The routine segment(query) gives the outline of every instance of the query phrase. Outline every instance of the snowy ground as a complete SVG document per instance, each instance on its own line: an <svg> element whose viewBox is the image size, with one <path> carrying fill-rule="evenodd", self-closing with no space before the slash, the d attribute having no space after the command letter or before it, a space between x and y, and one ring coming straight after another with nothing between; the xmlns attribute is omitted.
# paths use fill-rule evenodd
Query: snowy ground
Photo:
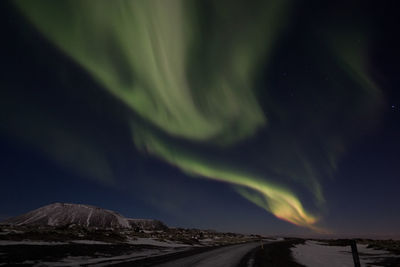
<svg viewBox="0 0 400 267"><path fill-rule="evenodd" d="M169 242L162 242L151 239L143 239L132 241L135 244L125 243L117 244L88 240L76 240L65 242L24 241L0 241L0 250L4 249L5 252L0 252L0 265L3 266L9 263L18 264L25 264L35 266L79 266L83 265L92 266L106 266L118 263L129 262L140 259L184 251L191 248L190 246L184 246L181 244ZM15 259L15 250L23 249L26 254L23 260L22 255ZM43 258L30 255L36 252L47 255ZM55 252L52 257L47 257L48 248L52 248L51 252ZM10 251L14 256L8 257ZM12 247L18 247L13 250ZM75 252L78 251L82 250L82 252ZM73 252L71 256L70 252Z"/></svg>
<svg viewBox="0 0 400 267"><path fill-rule="evenodd" d="M309 267L318 267L322 266L331 267L353 267L354 265L350 246L329 246L324 243L313 241L306 241L305 244L296 245L292 250L292 254L296 261L299 263ZM360 258L361 266L378 266L373 264L376 261L386 257L399 257L388 252L383 250L375 250L371 248L367 248L367 245L358 245L357 246Z"/></svg>
<svg viewBox="0 0 400 267"><path fill-rule="evenodd" d="M151 238L138 238L135 240L129 241L128 244L137 245L149 245L163 247L176 247L174 248L183 247L192 247L191 245L174 242L168 241L161 241Z"/></svg>
<svg viewBox="0 0 400 267"><path fill-rule="evenodd" d="M52 245L50 246L57 245L65 245L69 243L67 242L56 242L40 241L36 241L26 240L22 241L4 240L0 240L0 246L20 245L41 245L39 246L46 245Z"/></svg>
<svg viewBox="0 0 400 267"><path fill-rule="evenodd" d="M111 243L99 241L91 240L74 240L62 242L37 241L29 240L18 241L6 240L0 240L0 246L21 245L36 245L40 246L47 245L61 245L76 244L99 245L113 245L116 243ZM138 245L148 245L160 247L170 247L174 248L187 247L193 247L193 246L185 244L175 242L167 241L159 241L155 239L151 238L137 238L137 239L126 242L123 244Z"/></svg>
<svg viewBox="0 0 400 267"><path fill-rule="evenodd" d="M26 240L21 241L5 240L0 240L0 246L21 245L36 245L40 246L47 245L53 246L54 245L67 245L72 243L73 244L86 244L91 245L95 244L100 245L111 245L114 243L109 243L100 241L90 240L76 240L61 242L42 241Z"/></svg>
<svg viewBox="0 0 400 267"><path fill-rule="evenodd" d="M139 251L131 253L110 257L109 256L101 257L100 255L97 257L92 257L82 256L76 257L70 256L66 257L59 261L55 262L46 262L42 261L40 262L35 262L37 266L83 266L81 265L90 266L107 266L111 264L123 263L144 258L158 256L176 252L178 251L172 248L168 249L151 249L143 251Z"/></svg>

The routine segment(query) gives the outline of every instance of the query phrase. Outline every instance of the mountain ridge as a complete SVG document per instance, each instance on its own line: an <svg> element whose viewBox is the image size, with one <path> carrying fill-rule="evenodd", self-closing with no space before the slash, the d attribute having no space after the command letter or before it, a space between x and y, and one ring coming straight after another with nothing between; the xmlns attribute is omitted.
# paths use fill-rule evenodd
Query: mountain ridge
<svg viewBox="0 0 400 267"><path fill-rule="evenodd" d="M55 227L64 226L75 225L88 228L102 228L106 229L123 228L130 229L134 228L140 230L163 230L168 228L164 223L158 220L146 219L141 219L127 218L117 212L90 205L56 202L28 212L18 216L12 217L0 222L2 224L8 224L20 226L51 226Z"/></svg>

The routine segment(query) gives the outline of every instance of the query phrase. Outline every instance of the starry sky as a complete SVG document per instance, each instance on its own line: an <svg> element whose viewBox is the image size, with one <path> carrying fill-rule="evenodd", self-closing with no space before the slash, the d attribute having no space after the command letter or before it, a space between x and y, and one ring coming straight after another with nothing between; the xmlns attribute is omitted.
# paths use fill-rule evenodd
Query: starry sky
<svg viewBox="0 0 400 267"><path fill-rule="evenodd" d="M0 219L14 216L53 202L65 202L89 204L114 210L128 217L159 219L172 226L207 228L225 231L279 235L363 236L400 238L400 193L400 117L398 20L395 5L390 2L372 4L359 1L243 1L180 0L86 1L15 0L1 2L2 41L0 47L2 54L0 104Z"/></svg>

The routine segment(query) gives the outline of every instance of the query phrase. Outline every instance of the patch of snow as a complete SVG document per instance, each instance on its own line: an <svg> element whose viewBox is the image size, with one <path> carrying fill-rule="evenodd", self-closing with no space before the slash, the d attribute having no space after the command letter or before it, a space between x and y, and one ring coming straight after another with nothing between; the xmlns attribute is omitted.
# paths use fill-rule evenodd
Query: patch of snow
<svg viewBox="0 0 400 267"><path fill-rule="evenodd" d="M27 224L32 221L38 220L42 218L47 217L45 216L47 215L42 212L38 212L31 217L29 217L25 220L21 222L17 223L17 225L20 225Z"/></svg>
<svg viewBox="0 0 400 267"><path fill-rule="evenodd" d="M90 219L92 215L93 211L93 209L91 209L88 215L86 222L87 227L89 227Z"/></svg>
<svg viewBox="0 0 400 267"><path fill-rule="evenodd" d="M213 242L214 240L210 238L207 238L203 239L199 239L200 242Z"/></svg>
<svg viewBox="0 0 400 267"><path fill-rule="evenodd" d="M132 240L128 242L128 244L139 245L150 245L162 247L191 247L191 245L179 243L170 242L166 241L167 242L160 241L150 238L137 238L136 240Z"/></svg>
<svg viewBox="0 0 400 267"><path fill-rule="evenodd" d="M23 234L24 232L25 231L15 230L11 230L10 233Z"/></svg>
<svg viewBox="0 0 400 267"><path fill-rule="evenodd" d="M47 224L51 226L54 226L55 224L54 220L52 219L54 218L49 217L48 220Z"/></svg>
<svg viewBox="0 0 400 267"><path fill-rule="evenodd" d="M17 234L21 234L25 233L23 231L15 230L2 230L4 231L0 232L0 235Z"/></svg>
<svg viewBox="0 0 400 267"><path fill-rule="evenodd" d="M368 245L364 244L357 244L357 249L360 255L361 254L379 255L389 255L394 256L396 255L391 255L389 251L373 249L374 248L368 248Z"/></svg>
<svg viewBox="0 0 400 267"><path fill-rule="evenodd" d="M70 243L83 244L87 244L94 245L92 244L105 245L111 245L114 243L109 243L100 241L92 240L73 240L71 241L70 242Z"/></svg>
<svg viewBox="0 0 400 267"><path fill-rule="evenodd" d="M247 267L253 267L254 265L254 260L255 262L254 258L250 258L250 259L247 263Z"/></svg>
<svg viewBox="0 0 400 267"><path fill-rule="evenodd" d="M36 262L31 260L27 260L23 262L20 264L25 264L32 265L36 263Z"/></svg>
<svg viewBox="0 0 400 267"><path fill-rule="evenodd" d="M293 257L297 262L306 266L313 267L325 266L328 267L353 267L354 265L350 246L329 246L323 243L319 243L314 241L306 241L306 243L298 245L291 249ZM367 248L367 245L356 245L359 253L361 266L372 266L376 259L389 256L396 256L388 254L388 252L383 250L375 250L371 248Z"/></svg>
<svg viewBox="0 0 400 267"><path fill-rule="evenodd" d="M117 216L117 219L119 223L119 225L121 225L127 228L131 228L131 227L127 219L121 216Z"/></svg>
<svg viewBox="0 0 400 267"><path fill-rule="evenodd" d="M63 242L54 242L38 241L34 241L26 240L20 241L4 240L0 240L0 246L17 245L64 245L69 243Z"/></svg>
<svg viewBox="0 0 400 267"><path fill-rule="evenodd" d="M206 246L215 245L216 243L214 239L210 238L203 238L205 239L201 239L197 240L199 241L201 245ZM199 245L195 245L193 246L197 246Z"/></svg>
<svg viewBox="0 0 400 267"><path fill-rule="evenodd" d="M261 241L264 242L274 242L281 241L284 239L280 239L278 238L279 239L266 238L262 238Z"/></svg>
<svg viewBox="0 0 400 267"><path fill-rule="evenodd" d="M88 266L86 265L92 266L90 265L97 266L108 266L111 264L122 263L128 261L136 260L144 258L162 255L168 254L177 251L173 249L161 250L157 249L153 249L149 250L138 251L131 253L117 256L109 257L92 257L82 256L76 257L70 256L65 258L60 261L56 262L41 262L36 266L79 266L83 265Z"/></svg>

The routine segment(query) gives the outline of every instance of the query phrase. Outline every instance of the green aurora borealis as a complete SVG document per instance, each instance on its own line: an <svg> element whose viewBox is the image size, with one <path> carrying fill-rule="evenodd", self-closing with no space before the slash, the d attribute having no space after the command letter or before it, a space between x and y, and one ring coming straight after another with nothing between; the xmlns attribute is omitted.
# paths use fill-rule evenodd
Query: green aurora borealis
<svg viewBox="0 0 400 267"><path fill-rule="evenodd" d="M106 90L141 119L127 116L126 121L132 131L133 141L138 149L155 156L175 166L190 176L196 176L228 183L243 197L282 219L297 225L320 231L324 227L316 225L324 210L323 180L333 176L338 159L345 151L355 132L350 126L355 122L367 129L372 127L367 120L377 114L382 100L380 91L367 73L367 51L370 37L359 26L347 27L345 32L337 30L335 25L327 24L318 39L321 43L310 49L318 62L318 55L330 54L331 64L321 64L321 69L334 70L338 79L326 88L300 77L298 86L309 88L304 95L305 101L293 104L288 111L274 92L273 83L261 82L271 77L261 74L267 69L270 73L274 53L281 48L279 42L290 22L294 4L290 1L258 1L228 5L226 1L141 0L135 1L60 1L42 0L38 1L16 0L16 4L26 18L47 38L82 67ZM307 192L313 199L304 204L302 198ZM253 159L250 164L241 163L240 157ZM340 122L341 127L330 127L330 121ZM260 146L251 141L260 139L266 140ZM313 110L314 105L320 105L320 111Z"/></svg>

